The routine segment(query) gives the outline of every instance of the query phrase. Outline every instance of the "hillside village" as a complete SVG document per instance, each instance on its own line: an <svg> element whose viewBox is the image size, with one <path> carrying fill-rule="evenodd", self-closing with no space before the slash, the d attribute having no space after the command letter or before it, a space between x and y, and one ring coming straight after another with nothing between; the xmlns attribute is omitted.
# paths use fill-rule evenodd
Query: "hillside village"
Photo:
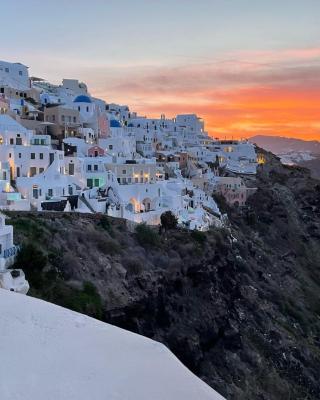
<svg viewBox="0 0 320 400"><path fill-rule="evenodd" d="M159 119L148 118L130 110L128 106L115 104L91 96L86 85L74 79L63 79L62 84L56 85L40 78L30 76L28 67L22 64L0 61L0 209L16 211L36 210L41 211L75 211L89 213L105 213L110 216L123 218L138 223L144 222L151 225L159 225L161 213L170 210L175 214L180 225L189 229L206 230L212 225L221 226L223 218L214 197L215 193L222 195L228 204L238 207L244 206L248 198L255 190L253 181L246 185L247 178L255 176L259 158L256 153L255 146L247 141L212 139L205 130L204 121L195 115L179 115L168 120L163 114Z"/></svg>

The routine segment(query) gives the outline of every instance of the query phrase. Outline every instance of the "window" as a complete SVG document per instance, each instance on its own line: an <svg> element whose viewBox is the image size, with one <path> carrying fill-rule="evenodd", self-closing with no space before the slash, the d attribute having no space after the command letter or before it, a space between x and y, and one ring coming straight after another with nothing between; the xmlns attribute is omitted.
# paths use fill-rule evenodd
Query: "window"
<svg viewBox="0 0 320 400"><path fill-rule="evenodd" d="M89 111L89 107L87 105L86 110L88 113Z"/></svg>
<svg viewBox="0 0 320 400"><path fill-rule="evenodd" d="M122 174L126 175L124 174L126 174L126 170L122 170Z"/></svg>
<svg viewBox="0 0 320 400"><path fill-rule="evenodd" d="M21 153L19 153L18 156L19 159L21 159Z"/></svg>
<svg viewBox="0 0 320 400"><path fill-rule="evenodd" d="M40 173L44 172L44 168L39 168L39 173Z"/></svg>
<svg viewBox="0 0 320 400"><path fill-rule="evenodd" d="M73 117L73 122L76 123L76 117Z"/></svg>
<svg viewBox="0 0 320 400"><path fill-rule="evenodd" d="M93 184L93 180L91 179L87 179L87 187L92 188Z"/></svg>
<svg viewBox="0 0 320 400"><path fill-rule="evenodd" d="M9 153L9 158L11 158L11 153Z"/></svg>
<svg viewBox="0 0 320 400"><path fill-rule="evenodd" d="M10 138L10 145L13 145L14 143L14 139L12 138Z"/></svg>
<svg viewBox="0 0 320 400"><path fill-rule="evenodd" d="M39 157L42 161L43 159L43 153L39 153Z"/></svg>
<svg viewBox="0 0 320 400"><path fill-rule="evenodd" d="M5 70L6 73L9 73L9 68L6 67Z"/></svg>
<svg viewBox="0 0 320 400"><path fill-rule="evenodd" d="M112 150L113 149L113 145L109 145L109 149Z"/></svg>
<svg viewBox="0 0 320 400"><path fill-rule="evenodd" d="M29 173L30 177L34 177L32 176L36 175L36 167L30 167Z"/></svg>
<svg viewBox="0 0 320 400"><path fill-rule="evenodd" d="M62 122L65 122L65 116L63 115L61 116Z"/></svg>
<svg viewBox="0 0 320 400"><path fill-rule="evenodd" d="M88 171L91 171L92 169L92 167L89 163L88 167Z"/></svg>
<svg viewBox="0 0 320 400"><path fill-rule="evenodd" d="M35 153L31 153L31 155L30 153L31 159L35 159Z"/></svg>
<svg viewBox="0 0 320 400"><path fill-rule="evenodd" d="M80 106L78 106L78 110L80 113Z"/></svg>
<svg viewBox="0 0 320 400"><path fill-rule="evenodd" d="M20 69L19 74L20 77L21 75L22 77L23 73Z"/></svg>
<svg viewBox="0 0 320 400"><path fill-rule="evenodd" d="M98 171L98 165L94 165L94 171Z"/></svg>
<svg viewBox="0 0 320 400"><path fill-rule="evenodd" d="M53 189L48 189L48 196L51 197L53 196Z"/></svg>

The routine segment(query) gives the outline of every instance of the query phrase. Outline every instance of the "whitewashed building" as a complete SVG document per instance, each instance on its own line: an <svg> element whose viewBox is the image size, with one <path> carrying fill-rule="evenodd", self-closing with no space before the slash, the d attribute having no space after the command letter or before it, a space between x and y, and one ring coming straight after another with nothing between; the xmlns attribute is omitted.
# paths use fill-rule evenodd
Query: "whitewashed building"
<svg viewBox="0 0 320 400"><path fill-rule="evenodd" d="M5 224L5 216L2 214L0 214L0 288L5 289L23 294L27 293L29 289L29 285L25 277L24 272L20 269L10 269L14 262L19 248L13 244L13 226Z"/></svg>
<svg viewBox="0 0 320 400"><path fill-rule="evenodd" d="M10 87L19 90L27 90L31 87L29 78L28 67L20 63L12 63L4 61L0 61L0 87Z"/></svg>
<svg viewBox="0 0 320 400"><path fill-rule="evenodd" d="M62 84L56 85L39 78L29 80L28 69L20 64L1 64L0 78L6 83L0 98L0 208L9 209L66 210L76 210L82 212L100 212L138 222L158 224L162 213L171 209L178 218L180 224L191 229L206 230L211 225L219 225L220 212L212 197L212 192L217 187L218 174L255 175L257 163L254 145L246 141L221 141L211 138L205 130L204 121L195 114L182 114L170 119L162 115L158 119L140 116L126 105L113 104L91 96L86 85L75 79L63 79ZM21 87L20 92L13 89L15 75Z"/></svg>

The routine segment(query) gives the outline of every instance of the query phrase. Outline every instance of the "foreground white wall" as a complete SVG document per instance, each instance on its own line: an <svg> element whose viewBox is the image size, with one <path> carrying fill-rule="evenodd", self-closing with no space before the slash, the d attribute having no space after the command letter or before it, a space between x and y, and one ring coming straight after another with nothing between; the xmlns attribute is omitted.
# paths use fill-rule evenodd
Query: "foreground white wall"
<svg viewBox="0 0 320 400"><path fill-rule="evenodd" d="M107 400L224 400L221 396L185 368L169 350L159 343L68 310L34 298L0 290L0 352L1 356L0 371L0 386L1 400Z"/></svg>

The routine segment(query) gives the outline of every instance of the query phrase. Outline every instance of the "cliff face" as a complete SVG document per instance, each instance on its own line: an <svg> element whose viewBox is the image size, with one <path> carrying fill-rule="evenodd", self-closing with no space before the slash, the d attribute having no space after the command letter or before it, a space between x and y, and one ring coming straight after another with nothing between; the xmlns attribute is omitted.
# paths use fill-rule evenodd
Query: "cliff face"
<svg viewBox="0 0 320 400"><path fill-rule="evenodd" d="M267 163L259 171L256 184L258 190L251 199L247 209L240 212L229 210L230 230L211 231L206 234L174 231L161 235L154 231L130 232L124 222L97 216L11 213L11 222L15 227L16 241L35 243L18 261L35 265L31 268L22 264L32 284L31 294L102 319L108 322L163 342L195 373L228 399L320 399L320 339L320 182L312 179L306 169L283 167L277 158L266 152Z"/></svg>

